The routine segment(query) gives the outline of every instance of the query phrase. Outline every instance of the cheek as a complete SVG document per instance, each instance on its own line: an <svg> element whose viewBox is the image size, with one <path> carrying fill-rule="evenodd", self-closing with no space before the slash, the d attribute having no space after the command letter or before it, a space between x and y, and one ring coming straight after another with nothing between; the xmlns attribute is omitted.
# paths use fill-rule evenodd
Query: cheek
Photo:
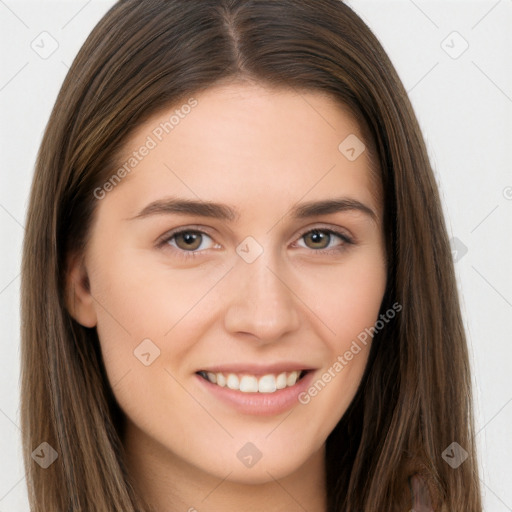
<svg viewBox="0 0 512 512"><path fill-rule="evenodd" d="M202 334L213 316L211 300L208 295L230 267L221 265L215 269L196 270L173 269L159 261L155 261L154 256L135 251L120 251L116 253L112 250L109 257L103 259L97 254L94 263L95 272L91 277L91 290L94 295L98 319L97 330L109 380L113 386L122 379L126 383L126 374L130 372L130 381L137 376L138 381L137 388L154 386L157 373L153 368L160 368L160 379L165 364L172 371L178 367L184 368L189 360L189 355L195 348L195 342L202 338ZM150 363L151 372L144 363Z"/></svg>
<svg viewBox="0 0 512 512"><path fill-rule="evenodd" d="M342 277L336 301L332 303L332 316L335 323L335 330L339 335L339 340L355 339L359 333L374 325L378 315L386 285L385 267L375 263L374 265L358 266ZM339 348L344 349L343 344Z"/></svg>
<svg viewBox="0 0 512 512"><path fill-rule="evenodd" d="M208 291L219 279L222 274L222 269L189 270L181 269L172 269L162 261L158 261L154 256L131 250L112 256L110 262L102 262L94 276L92 289L97 301L98 327L111 331L111 338L130 336L135 341L142 337L152 337L161 338L171 330L207 295Z"/></svg>
<svg viewBox="0 0 512 512"><path fill-rule="evenodd" d="M301 276L296 278L302 283L301 297L306 298L308 306L316 313L324 325L330 330L330 335L322 335L324 339L328 340L331 350L338 354L344 352L350 345L351 341L367 328L373 326L376 322L386 286L386 266L381 251L361 251L351 254L342 264L327 265L315 270L313 275L304 268Z"/></svg>
<svg viewBox="0 0 512 512"><path fill-rule="evenodd" d="M386 266L380 252L373 254L369 253L337 267L326 268L316 273L314 279L303 278L304 287L302 293L304 297L308 297L308 305L317 313L323 327L321 336L326 346L328 356L323 367L312 384L299 400L308 411L307 415L324 418L323 422L310 424L309 428L316 429L312 436L327 436L341 418L354 397L366 367L372 339L386 285Z"/></svg>

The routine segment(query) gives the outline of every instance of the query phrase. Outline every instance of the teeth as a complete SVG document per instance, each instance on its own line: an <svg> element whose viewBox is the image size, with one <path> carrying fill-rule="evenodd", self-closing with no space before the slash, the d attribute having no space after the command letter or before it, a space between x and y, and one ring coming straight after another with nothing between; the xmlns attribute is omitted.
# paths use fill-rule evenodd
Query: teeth
<svg viewBox="0 0 512 512"><path fill-rule="evenodd" d="M216 375L216 384L222 387L225 387L226 385L226 379L223 374L219 373L214 375ZM208 373L207 376L208 378Z"/></svg>
<svg viewBox="0 0 512 512"><path fill-rule="evenodd" d="M235 390L239 390L239 379L237 375L233 374L229 374L227 378L226 385L229 389Z"/></svg>
<svg viewBox="0 0 512 512"><path fill-rule="evenodd" d="M258 380L256 377L252 376L243 376L240 381L240 383L239 390L243 392L257 392L258 390Z"/></svg>
<svg viewBox="0 0 512 512"><path fill-rule="evenodd" d="M292 371L287 377L287 386L293 386L296 382L298 378L299 372L295 371Z"/></svg>
<svg viewBox="0 0 512 512"><path fill-rule="evenodd" d="M280 374L279 374L276 380L276 385L277 389L283 389L287 386L287 382L286 373L284 372Z"/></svg>
<svg viewBox="0 0 512 512"><path fill-rule="evenodd" d="M259 379L258 384L258 391L261 393L272 393L276 391L277 387L276 381L276 377L275 376L270 374L271 375L266 375Z"/></svg>
<svg viewBox="0 0 512 512"><path fill-rule="evenodd" d="M200 372L202 376L211 382L222 387L227 387L230 389L248 393L248 392L271 393L281 389L295 385L301 374L301 371L293 371L291 372L283 372L277 375L269 374L263 376L259 378L253 375L238 375L231 373L226 376L222 373L204 372Z"/></svg>

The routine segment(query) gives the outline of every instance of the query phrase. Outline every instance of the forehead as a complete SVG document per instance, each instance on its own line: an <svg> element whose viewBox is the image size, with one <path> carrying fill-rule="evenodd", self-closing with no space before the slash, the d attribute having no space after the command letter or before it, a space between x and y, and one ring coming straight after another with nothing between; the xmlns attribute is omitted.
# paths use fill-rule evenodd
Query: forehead
<svg viewBox="0 0 512 512"><path fill-rule="evenodd" d="M367 152L363 151L356 159L349 158L353 153L346 153L347 148L359 151L364 148L363 137L359 125L348 109L330 96L320 91L300 91L293 89L279 89L244 83L236 83L209 88L157 113L133 132L118 158L118 166L125 166L123 181L114 193L129 187L140 196L153 200L164 193L231 202L236 197L242 205L258 196L270 198L274 192L284 199L287 195L292 202L307 194L309 199L314 199L315 193L323 195L337 188L339 192L354 192L375 200L378 196Z"/></svg>

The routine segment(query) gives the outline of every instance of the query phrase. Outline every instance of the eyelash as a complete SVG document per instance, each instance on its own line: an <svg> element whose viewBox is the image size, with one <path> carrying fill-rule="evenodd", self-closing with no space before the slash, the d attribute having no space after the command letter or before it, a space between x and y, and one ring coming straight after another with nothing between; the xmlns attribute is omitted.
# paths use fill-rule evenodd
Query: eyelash
<svg viewBox="0 0 512 512"><path fill-rule="evenodd" d="M209 234L198 229L189 228L183 229L181 228L166 235L157 242L158 248L170 247L180 257L186 259L199 257L204 250L187 251L170 245L169 242L177 236L186 233L205 235L212 238ZM310 249L315 253L325 255L342 252L342 251L347 249L347 245L353 245L356 243L349 237L343 233L330 228L315 228L302 232L299 237L299 241L306 235L315 232L320 232L324 234L333 235L340 238L343 244L330 249L318 249L320 250Z"/></svg>

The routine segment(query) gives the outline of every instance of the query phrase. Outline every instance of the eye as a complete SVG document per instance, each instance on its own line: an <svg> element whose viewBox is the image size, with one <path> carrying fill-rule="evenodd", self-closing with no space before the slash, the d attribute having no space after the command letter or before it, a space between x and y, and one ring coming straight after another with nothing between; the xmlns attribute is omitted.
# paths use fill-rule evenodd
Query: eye
<svg viewBox="0 0 512 512"><path fill-rule="evenodd" d="M323 229L318 228L309 231L302 234L300 240L305 240L305 248L313 249L317 252L327 252L343 250L349 244L354 244L353 240L343 233L327 228Z"/></svg>
<svg viewBox="0 0 512 512"><path fill-rule="evenodd" d="M201 252L209 249L222 247L218 244L214 243L213 239L205 232L197 229L186 228L168 233L161 238L157 245L161 248L169 248L179 256L185 258L200 256ZM318 228L304 232L300 237L299 241L304 240L305 245L299 245L308 249L312 249L314 253L324 254L341 251L346 249L348 245L354 244L353 240L345 234L328 228Z"/></svg>
<svg viewBox="0 0 512 512"><path fill-rule="evenodd" d="M161 245L169 245L181 251L193 253L200 250L205 250L212 247L212 238L204 232L196 230L187 229L185 230L177 231L169 234L161 241ZM209 240L210 244L207 244Z"/></svg>

